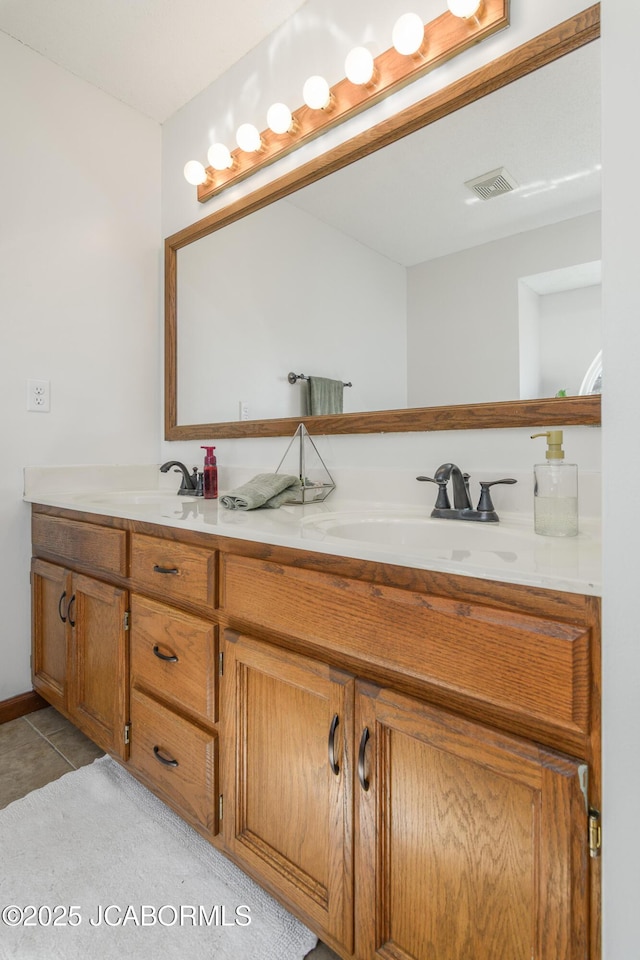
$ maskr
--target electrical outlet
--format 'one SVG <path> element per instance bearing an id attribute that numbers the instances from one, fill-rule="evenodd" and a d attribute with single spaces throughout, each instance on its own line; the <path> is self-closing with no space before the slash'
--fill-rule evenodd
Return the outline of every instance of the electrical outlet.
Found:
<path id="1" fill-rule="evenodd" d="M 249 421 L 249 405 L 248 401 L 239 400 L 239 419 L 242 421 Z"/>
<path id="2" fill-rule="evenodd" d="M 27 411 L 34 412 L 50 412 L 50 382 L 47 380 L 41 380 L 29 379 L 27 382 Z"/>

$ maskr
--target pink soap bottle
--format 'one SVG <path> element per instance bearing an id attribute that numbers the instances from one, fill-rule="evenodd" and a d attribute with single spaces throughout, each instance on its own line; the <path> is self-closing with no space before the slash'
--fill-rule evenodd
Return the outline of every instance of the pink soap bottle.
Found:
<path id="1" fill-rule="evenodd" d="M 204 499 L 217 499 L 218 495 L 217 461 L 213 451 L 215 450 L 215 446 L 201 446 L 206 452 L 204 460 L 203 481 Z"/>

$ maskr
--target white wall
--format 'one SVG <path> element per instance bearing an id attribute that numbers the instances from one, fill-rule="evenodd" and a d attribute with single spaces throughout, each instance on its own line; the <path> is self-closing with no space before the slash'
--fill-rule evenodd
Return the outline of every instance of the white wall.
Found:
<path id="1" fill-rule="evenodd" d="M 565 389 L 568 395 L 577 395 L 586 374 L 602 346 L 601 319 L 601 286 L 596 284 L 538 296 L 539 310 L 538 330 L 540 339 L 539 390 L 538 396 L 555 396 L 558 389 Z"/>
<path id="2" fill-rule="evenodd" d="M 640 26 L 640 5 L 629 2 L 606 2 L 602 3 L 603 67 L 603 247 L 604 392 L 603 396 L 604 562 L 603 732 L 604 740 L 603 860 L 604 874 L 604 960 L 624 960 L 638 956 L 640 947 L 640 832 L 637 825 L 640 806 L 640 640 L 638 627 L 636 550 L 640 539 L 640 515 L 636 508 L 636 483 L 640 473 L 640 443 L 637 436 L 640 419 L 640 393 L 637 370 L 640 351 L 640 285 L 638 281 L 638 224 L 640 220 L 640 198 L 634 185 L 637 174 L 637 153 L 632 146 L 636 134 L 628 91 L 637 87 Z"/>
<path id="3" fill-rule="evenodd" d="M 2 616 L 0 635 L 0 701 L 30 689 L 29 506 L 21 502 L 23 465 L 157 460 L 159 435 L 159 245 L 160 127 L 0 33 L 0 127 L 3 145 L 0 154 L 0 404 L 3 412 L 0 513 L 3 541 L 0 605 Z M 51 381 L 51 413 L 26 413 L 26 382 L 29 377 Z"/>
<path id="4" fill-rule="evenodd" d="M 520 364 L 518 282 L 521 277 L 600 259 L 600 214 L 589 214 L 484 244 L 416 265 L 408 269 L 408 362 L 409 406 L 416 406 L 508 400 L 520 397 Z M 597 350 L 584 362 L 584 374 Z M 533 396 L 555 395 L 555 390 L 550 394 L 533 393 Z M 482 355 L 482 363 L 478 363 L 478 350 Z"/>
<path id="5" fill-rule="evenodd" d="M 239 400 L 247 401 L 251 420 L 272 417 L 303 417 L 306 413 L 307 384 L 288 384 L 289 371 L 350 381 L 352 386 L 344 390 L 344 413 L 406 406 L 406 274 L 403 267 L 284 199 L 253 214 L 248 230 L 244 218 L 178 251 L 178 308 L 180 337 L 178 355 L 178 416 L 181 423 L 239 420 Z"/>

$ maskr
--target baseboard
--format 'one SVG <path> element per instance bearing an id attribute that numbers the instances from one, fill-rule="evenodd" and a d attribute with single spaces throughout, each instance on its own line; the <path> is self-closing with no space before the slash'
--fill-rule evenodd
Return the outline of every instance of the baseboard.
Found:
<path id="1" fill-rule="evenodd" d="M 0 725 L 41 709 L 50 705 L 38 694 L 32 690 L 0 702 Z"/>

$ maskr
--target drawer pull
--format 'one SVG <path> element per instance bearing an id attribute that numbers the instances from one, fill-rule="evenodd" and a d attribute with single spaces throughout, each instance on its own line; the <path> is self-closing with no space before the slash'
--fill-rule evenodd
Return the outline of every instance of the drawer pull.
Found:
<path id="1" fill-rule="evenodd" d="M 369 791 L 369 781 L 365 775 L 365 756 L 367 743 L 370 735 L 369 732 L 368 727 L 365 727 L 362 734 L 359 748 L 358 759 L 358 775 L 362 789 L 365 791 Z"/>
<path id="2" fill-rule="evenodd" d="M 59 599 L 58 610 L 59 617 L 62 622 L 65 623 L 67 622 L 67 618 L 62 612 L 62 604 L 66 596 L 66 590 L 61 595 Z"/>
<path id="3" fill-rule="evenodd" d="M 154 645 L 153 650 L 154 655 L 158 658 L 165 662 L 178 662 L 178 657 L 175 655 L 165 655 L 160 652 L 158 645 Z"/>
<path id="4" fill-rule="evenodd" d="M 178 767 L 179 764 L 177 760 L 173 759 L 167 759 L 163 757 L 160 753 L 160 748 L 156 745 L 153 749 L 154 754 L 157 760 L 161 763 L 166 766 L 173 767 Z"/>
<path id="5" fill-rule="evenodd" d="M 328 740 L 328 749 L 329 765 L 332 771 L 336 776 L 341 771 L 335 757 L 335 738 L 336 730 L 339 724 L 339 715 L 336 713 L 333 718 L 330 728 Z"/>
<path id="6" fill-rule="evenodd" d="M 169 575 L 177 575 L 179 572 L 178 568 L 171 568 L 163 567 L 157 564 L 155 564 L 152 570 L 156 573 L 164 574 Z"/>

